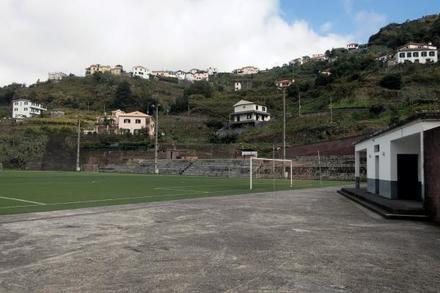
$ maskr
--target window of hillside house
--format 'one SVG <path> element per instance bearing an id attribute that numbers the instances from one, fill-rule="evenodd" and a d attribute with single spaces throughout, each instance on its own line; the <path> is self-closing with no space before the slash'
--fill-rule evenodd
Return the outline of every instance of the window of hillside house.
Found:
<path id="1" fill-rule="evenodd" d="M 19 103 L 17 102 L 15 102 L 14 105 L 19 105 Z"/>
<path id="2" fill-rule="evenodd" d="M 124 119 L 124 123 L 131 123 L 130 119 Z"/>
<path id="3" fill-rule="evenodd" d="M 407 55 L 408 58 L 412 57 L 412 53 L 410 52 L 408 52 Z"/>
<path id="4" fill-rule="evenodd" d="M 413 55 L 413 57 L 419 57 L 419 52 L 414 52 Z"/>
<path id="5" fill-rule="evenodd" d="M 427 57 L 427 52 L 425 51 L 423 52 L 421 52 L 421 56 L 423 57 Z"/>
<path id="6" fill-rule="evenodd" d="M 28 105 L 28 102 L 24 102 L 24 105 Z"/>
<path id="7" fill-rule="evenodd" d="M 136 119 L 135 122 L 137 124 L 141 124 L 141 119 Z"/>
<path id="8" fill-rule="evenodd" d="M 18 108 L 14 108 L 14 111 L 18 111 Z"/>
<path id="9" fill-rule="evenodd" d="M 28 108 L 24 108 L 24 111 L 28 111 Z"/>
<path id="10" fill-rule="evenodd" d="M 262 111 L 266 111 L 266 107 L 262 107 Z"/>
<path id="11" fill-rule="evenodd" d="M 256 109 L 257 110 L 259 110 L 259 106 L 257 104 Z"/>
<path id="12" fill-rule="evenodd" d="M 379 152 L 380 150 L 380 145 L 374 145 L 374 152 Z"/>
<path id="13" fill-rule="evenodd" d="M 415 59 L 414 61 L 415 63 L 419 63 L 420 62 L 419 59 Z"/>
<path id="14" fill-rule="evenodd" d="M 247 114 L 247 119 L 251 119 L 252 117 L 252 115 L 251 114 Z"/>
<path id="15" fill-rule="evenodd" d="M 435 51 L 430 51 L 429 54 L 429 56 L 432 56 L 430 57 L 435 56 Z"/>
<path id="16" fill-rule="evenodd" d="M 400 53 L 399 56 L 400 58 L 404 58 L 405 57 L 405 53 Z"/>

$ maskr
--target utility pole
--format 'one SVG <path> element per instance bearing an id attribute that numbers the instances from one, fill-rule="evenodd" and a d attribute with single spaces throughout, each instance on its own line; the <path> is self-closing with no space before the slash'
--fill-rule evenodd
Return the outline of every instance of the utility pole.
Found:
<path id="1" fill-rule="evenodd" d="M 286 89 L 291 86 L 291 84 L 295 81 L 293 80 L 281 80 L 276 82 L 275 83 L 278 88 L 279 89 L 283 91 L 283 159 L 287 158 L 286 157 Z"/>
<path id="2" fill-rule="evenodd" d="M 78 119 L 77 136 L 77 148 L 76 165 L 76 171 L 79 172 L 80 170 L 80 140 L 81 130 L 80 123 L 80 119 Z"/>
<path id="3" fill-rule="evenodd" d="M 333 101 L 332 96 L 330 96 L 330 115 L 331 121 L 329 122 L 333 123 L 333 108 L 332 101 L 332 99 Z"/>
<path id="4" fill-rule="evenodd" d="M 286 157 L 286 87 L 284 87 L 283 90 L 283 159 L 287 158 Z"/>
<path id="5" fill-rule="evenodd" d="M 156 108 L 155 123 L 155 148 L 154 167 L 154 172 L 155 174 L 159 174 L 158 161 L 158 133 L 159 129 L 158 110 L 159 106 L 158 102 L 155 108 Z"/>

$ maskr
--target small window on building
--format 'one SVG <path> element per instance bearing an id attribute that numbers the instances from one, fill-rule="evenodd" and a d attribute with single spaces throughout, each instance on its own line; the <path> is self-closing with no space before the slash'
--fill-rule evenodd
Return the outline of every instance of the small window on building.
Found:
<path id="1" fill-rule="evenodd" d="M 412 57 L 412 53 L 410 52 L 408 52 L 407 55 L 408 58 L 411 58 Z"/>
<path id="2" fill-rule="evenodd" d="M 14 105 L 19 105 L 19 103 L 17 102 L 15 102 Z"/>
<path id="3" fill-rule="evenodd" d="M 419 59 L 415 59 L 414 61 L 415 63 L 419 63 L 420 62 Z"/>
<path id="4" fill-rule="evenodd" d="M 374 145 L 374 152 L 380 152 L 380 145 Z"/>
<path id="5" fill-rule="evenodd" d="M 241 107 L 244 109 L 247 107 L 245 105 Z"/>
<path id="6" fill-rule="evenodd" d="M 24 102 L 24 105 L 28 105 L 28 102 Z"/>
<path id="7" fill-rule="evenodd" d="M 427 57 L 427 53 L 428 52 L 424 51 L 422 52 L 421 53 L 422 58 L 423 57 Z"/>
<path id="8" fill-rule="evenodd" d="M 400 53 L 399 56 L 401 58 L 405 58 L 405 53 Z"/>
<path id="9" fill-rule="evenodd" d="M 413 55 L 413 57 L 419 57 L 419 52 L 414 52 Z"/>
<path id="10" fill-rule="evenodd" d="M 14 108 L 14 111 L 18 111 L 18 108 Z"/>
<path id="11" fill-rule="evenodd" d="M 257 110 L 259 110 L 259 106 L 257 104 L 256 109 Z"/>
<path id="12" fill-rule="evenodd" d="M 262 107 L 262 111 L 266 111 L 266 107 Z"/>
<path id="13" fill-rule="evenodd" d="M 252 117 L 252 115 L 251 114 L 247 114 L 247 119 L 251 119 Z"/>
<path id="14" fill-rule="evenodd" d="M 430 55 L 431 57 L 435 56 L 435 51 L 430 51 L 429 53 L 429 57 Z"/>
<path id="15" fill-rule="evenodd" d="M 28 108 L 24 108 L 24 111 L 28 111 Z"/>
<path id="16" fill-rule="evenodd" d="M 124 123 L 131 123 L 130 119 L 124 119 Z"/>
<path id="17" fill-rule="evenodd" d="M 136 119 L 135 122 L 137 124 L 141 124 L 141 119 Z"/>

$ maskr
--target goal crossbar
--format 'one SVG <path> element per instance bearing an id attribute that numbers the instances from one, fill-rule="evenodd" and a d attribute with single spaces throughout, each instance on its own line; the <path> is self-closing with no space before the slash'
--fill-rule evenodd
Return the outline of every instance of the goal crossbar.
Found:
<path id="1" fill-rule="evenodd" d="M 250 175 L 250 190 L 254 189 L 253 188 L 253 161 L 262 161 L 281 162 L 288 163 L 290 166 L 290 186 L 292 189 L 293 185 L 293 162 L 292 160 L 282 159 L 275 159 L 263 158 L 251 157 L 250 160 L 249 177 Z"/>

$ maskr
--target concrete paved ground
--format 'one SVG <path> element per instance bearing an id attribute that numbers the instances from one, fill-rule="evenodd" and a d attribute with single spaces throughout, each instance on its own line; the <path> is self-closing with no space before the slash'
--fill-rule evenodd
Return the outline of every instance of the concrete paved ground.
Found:
<path id="1" fill-rule="evenodd" d="M 171 202 L 8 216 L 0 216 L 0 292 L 306 292 L 440 292 L 440 228 L 426 223 L 385 220 L 335 193 L 335 188 L 187 200 Z"/>

